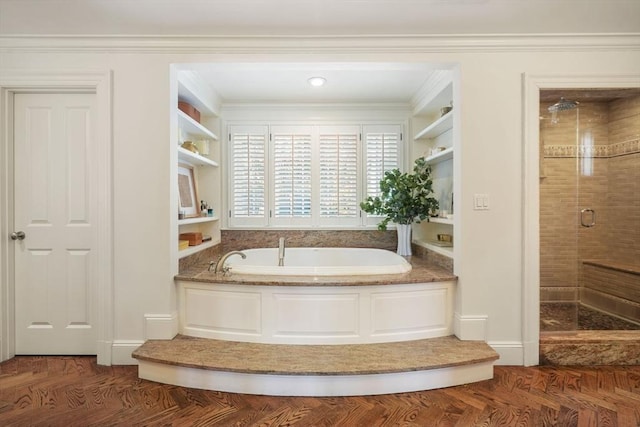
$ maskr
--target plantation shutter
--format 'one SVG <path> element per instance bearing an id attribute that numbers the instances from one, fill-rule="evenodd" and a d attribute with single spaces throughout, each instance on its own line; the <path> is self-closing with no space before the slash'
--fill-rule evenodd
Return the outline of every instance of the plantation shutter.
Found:
<path id="1" fill-rule="evenodd" d="M 358 151 L 358 145 L 360 130 L 360 126 L 347 126 L 337 127 L 321 126 L 319 131 L 319 215 L 321 224 L 344 225 L 358 225 L 359 212 Z"/>
<path id="2" fill-rule="evenodd" d="M 271 128 L 273 170 L 273 202 L 272 225 L 310 225 L 312 210 L 312 128 L 307 126 L 275 126 Z"/>
<path id="3" fill-rule="evenodd" d="M 267 205 L 265 184 L 266 180 L 266 166 L 267 140 L 268 130 L 266 126 L 232 126 L 229 131 L 230 173 L 229 177 L 230 193 L 230 215 L 229 222 L 231 226 L 267 226 L 266 205 Z"/>
<path id="4" fill-rule="evenodd" d="M 375 197 L 380 195 L 380 182 L 383 178 L 385 172 L 396 168 L 401 169 L 402 150 L 401 125 L 367 125 L 363 127 L 363 135 L 365 148 L 366 180 L 365 197 Z M 369 215 L 372 220 L 367 223 L 378 223 L 377 216 Z"/>
<path id="5" fill-rule="evenodd" d="M 384 173 L 389 170 L 400 167 L 400 153 L 401 137 L 400 126 L 396 125 L 367 125 L 363 129 L 366 151 L 366 195 L 375 197 L 380 194 L 379 182 L 384 177 Z"/>

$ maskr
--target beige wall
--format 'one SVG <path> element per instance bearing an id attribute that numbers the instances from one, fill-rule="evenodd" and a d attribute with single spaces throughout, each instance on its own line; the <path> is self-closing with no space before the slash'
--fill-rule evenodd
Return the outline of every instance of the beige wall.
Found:
<path id="1" fill-rule="evenodd" d="M 580 260 L 602 260 L 625 264 L 638 264 L 640 256 L 640 149 L 638 142 L 640 135 L 640 96 L 608 102 L 582 102 L 579 109 L 558 113 L 559 123 L 551 123 L 551 116 L 547 109 L 551 102 L 540 106 L 541 121 L 540 133 L 545 152 L 541 169 L 540 197 L 541 301 L 577 300 L 581 271 Z M 580 209 L 595 209 L 597 226 L 589 228 L 580 226 Z M 578 153 L 575 146 L 576 136 L 576 120 L 579 113 L 579 145 L 584 146 L 591 141 L 594 147 L 588 152 Z"/>
<path id="2" fill-rule="evenodd" d="M 531 310 L 523 308 L 524 275 L 528 261 L 522 244 L 526 244 L 523 213 L 532 202 L 523 191 L 527 140 L 523 142 L 523 126 L 525 122 L 523 76 L 598 76 L 604 82 L 612 76 L 632 76 L 637 83 L 640 55 L 635 38 L 617 43 L 620 37 L 544 37 L 533 39 L 502 37 L 476 40 L 462 47 L 460 39 L 376 38 L 281 39 L 267 38 L 207 38 L 195 40 L 108 38 L 28 38 L 21 40 L 0 38 L 0 78 L 8 71 L 24 74 L 90 70 L 110 71 L 113 78 L 113 224 L 114 292 L 107 309 L 114 311 L 113 338 L 118 348 L 131 350 L 145 339 L 146 315 L 168 320 L 176 318 L 177 302 L 173 277 L 177 270 L 171 238 L 175 235 L 171 168 L 177 161 L 169 126 L 173 106 L 170 101 L 170 64 L 179 63 L 236 62 L 414 62 L 418 61 L 455 66 L 458 83 L 454 92 L 459 108 L 454 122 L 456 151 L 454 163 L 457 174 L 456 234 L 461 242 L 455 249 L 457 282 L 456 319 L 471 337 L 485 339 L 501 353 L 501 364 L 523 364 L 524 332 Z M 474 194 L 490 194 L 490 210 L 473 210 Z"/>

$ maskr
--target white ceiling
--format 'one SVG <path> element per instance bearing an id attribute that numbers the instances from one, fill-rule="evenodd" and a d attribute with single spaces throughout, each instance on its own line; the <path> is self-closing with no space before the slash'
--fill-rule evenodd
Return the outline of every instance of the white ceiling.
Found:
<path id="1" fill-rule="evenodd" d="M 193 35 L 311 35 L 470 34 L 617 33 L 640 32 L 640 0 L 634 0 L 0 0 L 0 34 L 60 34 Z"/>
<path id="2" fill-rule="evenodd" d="M 410 104 L 412 99 L 418 92 L 432 72 L 433 65 L 417 63 L 346 63 L 285 63 L 201 64 L 190 68 L 196 71 L 208 82 L 221 98 L 224 103 L 262 102 L 313 103 L 381 103 Z M 312 87 L 307 80 L 315 76 L 325 77 L 327 81 L 323 87 Z"/>

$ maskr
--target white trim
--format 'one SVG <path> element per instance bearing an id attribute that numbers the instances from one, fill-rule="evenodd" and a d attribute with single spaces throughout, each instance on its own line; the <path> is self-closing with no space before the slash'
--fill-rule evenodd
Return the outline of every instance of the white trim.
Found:
<path id="1" fill-rule="evenodd" d="M 487 315 L 464 316 L 457 312 L 454 315 L 454 333 L 460 340 L 471 340 L 486 341 L 488 317 Z"/>
<path id="2" fill-rule="evenodd" d="M 14 294 L 13 289 L 9 284 L 14 282 L 14 245 L 6 238 L 13 229 L 13 209 L 8 209 L 13 198 L 13 144 L 8 142 L 13 140 L 13 107 L 12 98 L 0 85 L 0 128 L 4 130 L 0 135 L 0 170 L 4 171 L 0 176 L 0 236 L 4 236 L 0 241 L 0 362 L 12 358 L 15 354 Z"/>
<path id="3" fill-rule="evenodd" d="M 131 354 L 139 347 L 145 342 L 141 340 L 114 340 L 110 348 L 111 358 L 111 363 L 114 365 L 134 365 L 139 364 L 137 360 L 131 357 Z"/>
<path id="4" fill-rule="evenodd" d="M 411 100 L 412 112 L 413 116 L 417 115 L 431 103 L 448 85 L 453 83 L 453 73 L 448 69 L 444 70 L 435 70 L 428 78 Z M 418 137 L 414 137 L 414 139 L 418 139 Z"/>
<path id="5" fill-rule="evenodd" d="M 476 382 L 493 378 L 493 362 L 488 362 L 428 370 L 395 373 L 360 375 L 268 375 L 218 371 L 163 364 L 139 360 L 139 377 L 143 379 L 186 387 L 236 393 L 281 396 L 341 396 L 374 395 L 427 390 Z"/>
<path id="6" fill-rule="evenodd" d="M 523 324 L 523 362 L 525 366 L 537 365 L 539 361 L 539 324 L 540 262 L 539 257 L 540 245 L 539 206 L 539 92 L 543 89 L 565 88 L 570 89 L 593 88 L 613 88 L 640 87 L 640 75 L 532 75 L 524 73 L 523 78 L 523 193 L 523 245 L 522 249 L 523 281 L 522 304 Z"/>
<path id="7" fill-rule="evenodd" d="M 193 36 L 159 35 L 138 36 L 132 35 L 10 35 L 0 36 L 0 51 L 59 52 L 106 52 L 121 51 L 133 53 L 183 53 L 186 49 L 191 53 L 214 53 L 251 54 L 262 51 L 267 51 L 272 54 L 283 53 L 293 53 L 308 54 L 310 50 L 317 53 L 334 51 L 337 47 L 344 53 L 383 52 L 431 52 L 435 53 L 504 51 L 508 52 L 539 51 L 608 51 L 612 49 L 640 50 L 640 33 L 579 34 L 479 34 L 457 35 L 391 35 L 275 36 L 271 35 L 251 36 Z"/>
<path id="8" fill-rule="evenodd" d="M 496 363 L 496 365 L 514 366 L 522 366 L 523 358 L 523 343 L 518 341 L 491 341 L 486 343 L 493 348 L 498 353 L 500 357 Z"/>
<path id="9" fill-rule="evenodd" d="M 178 316 L 177 312 L 170 314 L 144 314 L 145 321 L 144 325 L 145 329 L 145 333 L 144 335 L 146 340 L 172 340 L 178 333 Z"/>
<path id="10" fill-rule="evenodd" d="M 75 90 L 87 90 L 95 92 L 98 119 L 96 137 L 97 156 L 102 160 L 98 164 L 98 204 L 102 207 L 98 211 L 98 253 L 99 259 L 97 275 L 98 279 L 96 296 L 98 341 L 96 347 L 98 364 L 111 365 L 111 351 L 107 351 L 113 336 L 113 232 L 112 173 L 112 105 L 111 101 L 112 87 L 112 78 L 111 71 L 103 71 L 52 70 L 45 72 L 36 72 L 25 70 L 0 70 L 0 119 L 3 123 L 5 131 L 0 137 L 0 164 L 5 172 L 0 175 L 0 216 L 6 218 L 0 225 L 0 235 L 7 236 L 13 224 L 11 200 L 12 159 L 12 135 L 8 125 L 12 108 L 10 103 L 11 93 L 15 91 L 48 92 Z M 4 275 L 0 283 L 0 307 L 5 316 L 0 320 L 0 361 L 15 355 L 13 280 L 12 262 L 13 258 L 13 247 L 6 238 L 0 241 L 0 264 Z"/>

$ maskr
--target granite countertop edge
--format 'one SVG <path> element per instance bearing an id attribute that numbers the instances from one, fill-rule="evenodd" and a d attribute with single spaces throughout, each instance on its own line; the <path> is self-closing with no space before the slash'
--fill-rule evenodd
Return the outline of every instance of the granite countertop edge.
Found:
<path id="1" fill-rule="evenodd" d="M 173 278 L 177 281 L 185 281 L 220 284 L 235 284 L 269 286 L 352 286 L 385 285 L 440 282 L 457 281 L 457 276 L 443 268 L 418 257 L 404 257 L 412 264 L 412 269 L 409 273 L 386 275 L 322 276 L 266 276 L 239 274 L 216 274 L 208 271 L 206 266 L 195 267 L 180 273 Z"/>

